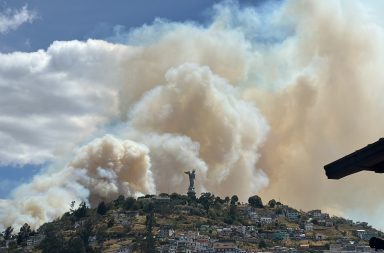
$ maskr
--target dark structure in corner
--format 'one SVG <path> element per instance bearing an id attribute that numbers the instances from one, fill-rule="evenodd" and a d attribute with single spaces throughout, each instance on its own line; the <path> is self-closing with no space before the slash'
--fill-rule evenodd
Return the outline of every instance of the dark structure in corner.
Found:
<path id="1" fill-rule="evenodd" d="M 384 173 L 384 138 L 378 139 L 378 141 L 368 145 L 367 146 L 352 153 L 329 164 L 324 166 L 326 174 L 329 179 L 339 179 L 352 174 L 365 170 L 369 171 L 373 171 L 377 173 Z"/>
<path id="2" fill-rule="evenodd" d="M 378 141 L 368 145 L 365 147 L 352 153 L 329 164 L 324 167 L 326 174 L 329 179 L 339 179 L 344 177 L 364 170 L 371 171 L 378 173 L 384 173 L 384 138 L 378 139 Z M 384 240 L 376 237 L 372 237 L 369 242 L 370 248 L 380 249 L 384 249 Z"/>

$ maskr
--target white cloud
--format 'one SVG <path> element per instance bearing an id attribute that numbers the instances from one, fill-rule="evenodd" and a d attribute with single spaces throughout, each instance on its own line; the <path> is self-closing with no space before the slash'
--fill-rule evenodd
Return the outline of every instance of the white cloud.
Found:
<path id="1" fill-rule="evenodd" d="M 41 163 L 52 159 L 66 151 L 94 133 L 99 125 L 115 115 L 117 110 L 117 92 L 114 88 L 119 81 L 118 68 L 119 57 L 125 54 L 126 47 L 109 44 L 105 42 L 90 40 L 86 42 L 55 42 L 45 51 L 40 51 L 32 53 L 22 53 L 0 54 L 0 143 L 3 148 L 0 149 L 0 164 L 14 164 Z"/>
<path id="2" fill-rule="evenodd" d="M 12 30 L 16 30 L 19 26 L 27 22 L 31 22 L 36 18 L 36 14 L 28 9 L 27 6 L 23 6 L 22 8 L 17 10 L 11 9 L 6 9 L 4 12 L 0 13 L 0 34 L 3 34 L 8 32 Z"/>

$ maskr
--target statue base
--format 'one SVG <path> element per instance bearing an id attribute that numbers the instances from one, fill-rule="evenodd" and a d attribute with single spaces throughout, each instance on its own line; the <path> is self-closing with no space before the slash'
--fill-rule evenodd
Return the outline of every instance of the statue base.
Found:
<path id="1" fill-rule="evenodd" d="M 187 194 L 188 197 L 192 199 L 196 199 L 196 195 L 195 191 L 188 191 Z"/>

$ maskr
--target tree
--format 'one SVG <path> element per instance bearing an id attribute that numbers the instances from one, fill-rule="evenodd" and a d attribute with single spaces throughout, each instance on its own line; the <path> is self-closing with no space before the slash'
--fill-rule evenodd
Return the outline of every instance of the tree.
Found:
<path id="1" fill-rule="evenodd" d="M 230 203 L 229 214 L 227 220 L 226 218 L 226 222 L 231 224 L 236 220 L 237 216 L 237 204 L 238 200 L 239 200 L 237 195 L 233 195 L 231 198 Z"/>
<path id="2" fill-rule="evenodd" d="M 232 205 L 236 205 L 239 199 L 237 195 L 233 195 L 231 198 L 230 203 Z"/>
<path id="3" fill-rule="evenodd" d="M 208 212 L 210 207 L 214 205 L 215 197 L 214 195 L 208 192 L 204 193 L 202 193 L 199 199 L 200 205 L 201 203 L 208 214 Z"/>
<path id="4" fill-rule="evenodd" d="M 251 207 L 259 208 L 263 208 L 263 204 L 261 198 L 259 196 L 255 195 L 250 197 L 249 197 L 248 201 L 249 205 L 253 206 Z"/>
<path id="5" fill-rule="evenodd" d="M 42 253 L 63 253 L 65 252 L 64 247 L 64 239 L 61 233 L 56 232 L 58 231 L 54 224 L 50 223 L 44 227 L 44 231 L 45 237 L 41 243 L 40 244 L 40 248 L 42 249 Z"/>
<path id="6" fill-rule="evenodd" d="M 71 201 L 70 208 L 70 213 L 73 213 L 75 210 L 74 211 L 75 201 Z"/>
<path id="7" fill-rule="evenodd" d="M 127 210 L 133 209 L 132 208 L 134 205 L 136 201 L 136 199 L 132 197 L 127 197 L 125 200 L 124 204 L 124 208 Z"/>
<path id="8" fill-rule="evenodd" d="M 80 237 L 76 236 L 74 237 L 72 237 L 68 242 L 67 246 L 65 250 L 66 253 L 86 253 L 86 249 L 83 241 Z"/>
<path id="9" fill-rule="evenodd" d="M 258 245 L 258 248 L 266 248 L 267 246 L 267 245 L 264 239 L 261 239 Z"/>
<path id="10" fill-rule="evenodd" d="M 78 218 L 78 219 L 82 218 L 86 216 L 87 208 L 87 207 L 85 202 L 81 202 L 78 208 L 79 209 L 74 210 L 73 212 L 74 216 Z"/>
<path id="11" fill-rule="evenodd" d="M 220 196 L 217 196 L 214 201 L 215 203 L 213 204 L 220 206 L 218 205 L 222 205 L 225 201 L 225 200 L 220 198 Z"/>
<path id="12" fill-rule="evenodd" d="M 26 242 L 30 235 L 32 231 L 31 230 L 30 226 L 26 223 L 20 228 L 20 231 L 17 236 L 17 242 L 18 244 L 22 244 L 26 243 Z"/>
<path id="13" fill-rule="evenodd" d="M 107 227 L 110 228 L 114 225 L 115 222 L 113 218 L 109 219 L 107 223 Z"/>
<path id="14" fill-rule="evenodd" d="M 123 205 L 125 201 L 125 197 L 123 195 L 119 195 L 117 199 L 113 201 L 115 202 L 114 203 L 115 207 L 119 207 L 123 206 Z"/>
<path id="15" fill-rule="evenodd" d="M 276 205 L 276 201 L 273 199 L 268 202 L 268 206 L 271 208 L 274 208 Z"/>
<path id="16" fill-rule="evenodd" d="M 5 231 L 4 230 L 3 234 L 5 240 L 10 240 L 12 237 L 13 228 L 10 226 L 8 227 L 7 227 Z"/>
<path id="17" fill-rule="evenodd" d="M 135 211 L 143 208 L 143 206 L 142 201 L 135 201 L 132 207 L 132 210 L 136 210 Z"/>
<path id="18" fill-rule="evenodd" d="M 78 231 L 78 234 L 81 239 L 82 239 L 85 246 L 88 246 L 89 242 L 89 238 L 91 235 L 93 227 L 92 224 L 94 223 L 89 219 L 87 219 L 83 224 Z"/>
<path id="19" fill-rule="evenodd" d="M 99 227 L 98 228 L 96 231 L 96 239 L 99 244 L 104 244 L 102 243 L 106 240 L 107 234 L 107 228 L 104 224 L 103 226 Z"/>
<path id="20" fill-rule="evenodd" d="M 100 202 L 97 208 L 97 213 L 101 215 L 105 215 L 107 212 L 107 207 L 105 203 L 104 202 L 103 200 L 102 202 Z"/>
<path id="21" fill-rule="evenodd" d="M 236 220 L 237 214 L 237 206 L 235 204 L 231 204 L 230 206 L 229 215 L 231 218 L 233 220 L 231 221 Z"/>
<path id="22" fill-rule="evenodd" d="M 153 226 L 155 221 L 154 220 L 154 216 L 153 209 L 146 217 L 146 233 L 145 252 L 149 253 L 153 253 L 156 252 L 155 243 L 153 237 Z"/>
<path id="23" fill-rule="evenodd" d="M 171 200 L 177 200 L 181 198 L 181 195 L 177 193 L 172 193 L 170 196 Z"/>

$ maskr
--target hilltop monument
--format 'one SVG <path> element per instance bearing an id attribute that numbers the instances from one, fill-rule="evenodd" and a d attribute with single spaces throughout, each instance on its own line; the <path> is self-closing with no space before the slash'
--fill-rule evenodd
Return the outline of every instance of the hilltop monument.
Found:
<path id="1" fill-rule="evenodd" d="M 190 198 L 191 197 L 195 198 L 196 193 L 195 192 L 194 182 L 195 180 L 195 170 L 191 170 L 193 171 L 189 171 L 183 172 L 189 176 L 189 185 L 187 194 Z"/>

